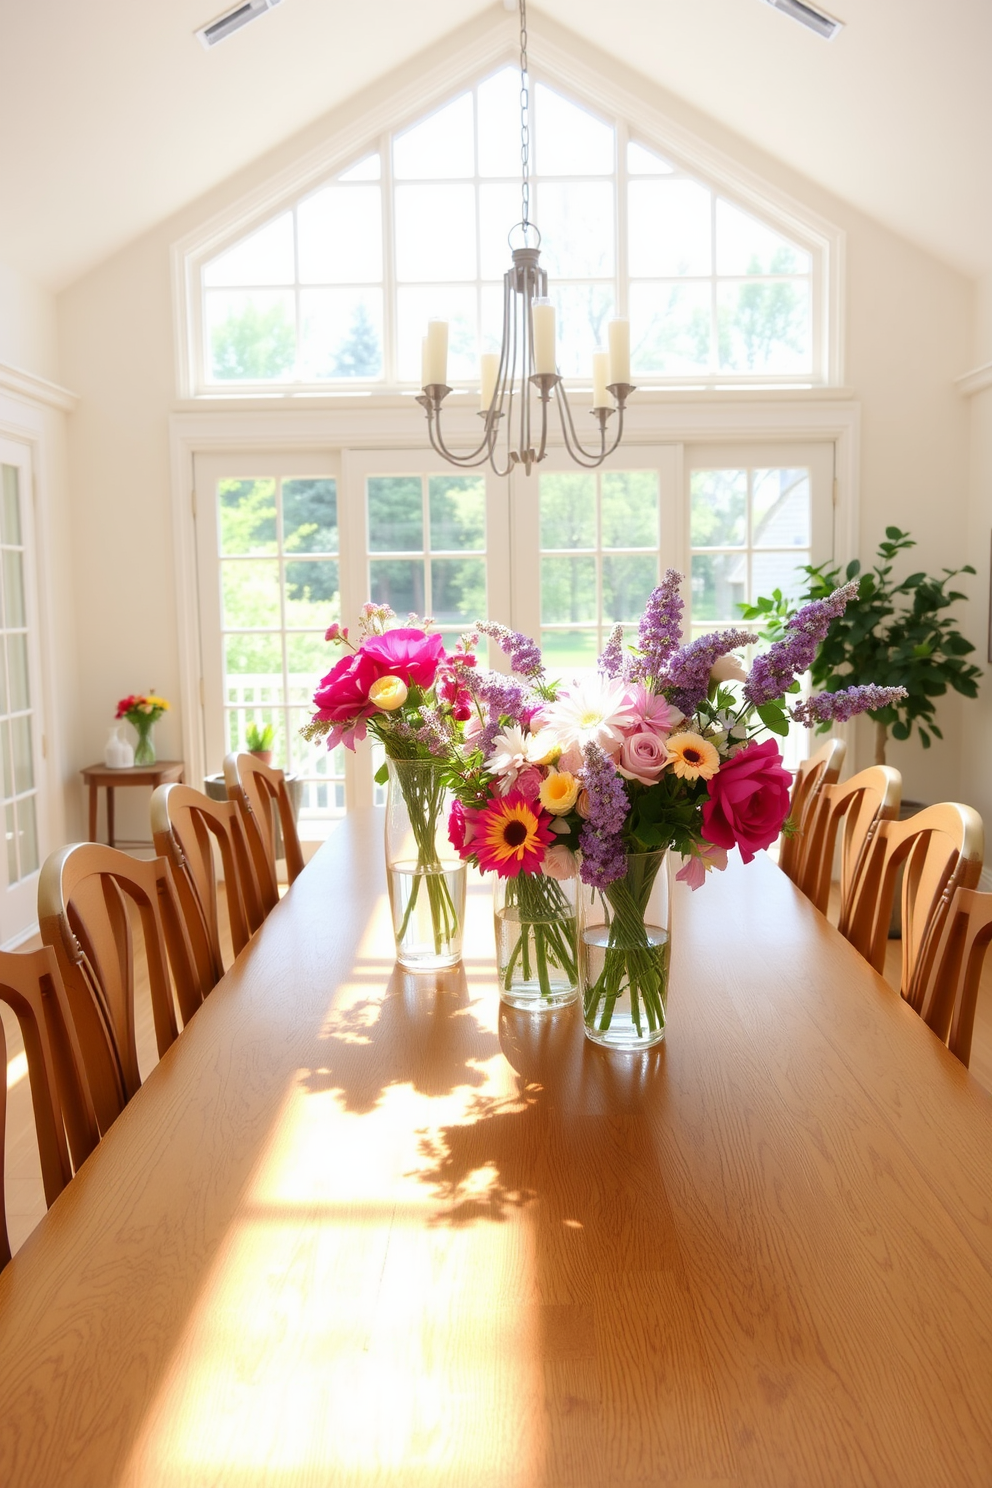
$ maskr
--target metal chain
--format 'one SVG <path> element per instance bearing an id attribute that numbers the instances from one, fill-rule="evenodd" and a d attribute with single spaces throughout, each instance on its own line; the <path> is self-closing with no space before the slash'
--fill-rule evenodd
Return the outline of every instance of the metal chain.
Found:
<path id="1" fill-rule="evenodd" d="M 521 132 L 522 204 L 522 225 L 524 229 L 524 242 L 529 222 L 530 191 L 529 172 L 529 81 L 528 68 L 526 0 L 520 0 L 520 67 L 521 77 L 520 100 Z"/>

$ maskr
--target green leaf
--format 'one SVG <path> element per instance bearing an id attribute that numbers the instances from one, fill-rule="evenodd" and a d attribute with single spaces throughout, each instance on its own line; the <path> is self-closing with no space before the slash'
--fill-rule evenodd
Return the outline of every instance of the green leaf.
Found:
<path id="1" fill-rule="evenodd" d="M 789 721 L 780 703 L 773 702 L 757 706 L 756 711 L 763 724 L 772 732 L 783 737 L 789 733 Z"/>
<path id="2" fill-rule="evenodd" d="M 381 785 L 387 784 L 388 776 L 388 764 L 384 763 L 375 774 L 374 779 L 376 784 Z"/>

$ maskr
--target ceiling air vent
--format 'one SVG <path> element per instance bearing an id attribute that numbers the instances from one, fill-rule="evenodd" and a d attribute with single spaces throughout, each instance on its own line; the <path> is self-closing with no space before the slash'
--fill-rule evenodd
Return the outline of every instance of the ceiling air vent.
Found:
<path id="1" fill-rule="evenodd" d="M 245 0 L 245 2 L 228 11 L 195 33 L 206 50 L 212 48 L 236 31 L 262 15 L 279 4 L 281 0 Z"/>
<path id="2" fill-rule="evenodd" d="M 823 39 L 831 40 L 843 27 L 843 23 L 827 15 L 801 0 L 765 0 L 769 4 L 798 21 Z"/>

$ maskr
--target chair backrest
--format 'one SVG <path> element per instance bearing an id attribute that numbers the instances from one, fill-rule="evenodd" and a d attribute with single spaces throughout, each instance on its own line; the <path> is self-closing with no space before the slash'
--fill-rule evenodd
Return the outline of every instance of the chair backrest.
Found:
<path id="1" fill-rule="evenodd" d="M 985 836 L 980 816 L 971 807 L 954 802 L 928 807 L 904 821 L 881 821 L 862 856 L 852 893 L 850 912 L 843 933 L 878 972 L 882 973 L 898 868 L 903 865 L 901 995 L 913 1005 L 920 1007 L 920 988 L 928 983 L 950 903 L 957 888 L 975 888 L 981 875 Z"/>
<path id="2" fill-rule="evenodd" d="M 969 1065 L 976 1005 L 983 962 L 992 936 L 992 894 L 969 888 L 958 888 L 954 893 L 928 975 L 919 980 L 914 990 L 920 1015 L 963 1064 Z"/>
<path id="3" fill-rule="evenodd" d="M 168 783 L 155 789 L 151 801 L 151 826 L 156 852 L 169 861 L 202 985 L 213 986 L 224 973 L 213 844 L 218 844 L 224 876 L 228 918 L 234 952 L 238 954 L 264 919 L 264 911 L 250 856 L 240 807 L 233 801 L 216 801 L 188 786 Z"/>
<path id="4" fill-rule="evenodd" d="M 275 815 L 279 818 L 289 882 L 293 882 L 304 866 L 295 819 L 283 771 L 267 765 L 249 753 L 231 753 L 224 760 L 224 775 L 229 798 L 238 802 L 244 813 L 245 827 L 265 907 L 271 909 L 277 900 Z"/>
<path id="5" fill-rule="evenodd" d="M 25 953 L 0 952 L 0 1000 L 14 1011 L 23 1038 L 46 1203 L 51 1205 L 73 1175 L 63 1116 L 63 1102 L 84 1113 L 89 1122 L 92 1142 L 96 1142 L 95 1120 L 86 1087 L 81 1083 L 78 1053 L 61 977 L 53 951 L 47 947 Z M 11 1258 L 6 1220 L 3 1183 L 6 1088 L 6 1078 L 0 1079 L 0 1269 Z M 0 1023 L 0 1066 L 6 1073 L 7 1061 L 3 1029 Z"/>
<path id="6" fill-rule="evenodd" d="M 158 1054 L 163 1055 L 178 1035 L 170 967 L 183 1023 L 190 1021 L 208 989 L 201 986 L 169 865 L 163 857 L 143 862 L 115 849 L 89 843 L 71 845 L 49 856 L 41 871 L 38 894 L 40 931 L 44 942 L 55 950 L 101 1135 L 141 1085 L 135 1034 L 134 951 L 129 902 L 140 919 L 146 955 Z M 75 1156 L 74 1133 L 69 1129 L 70 1146 Z"/>
<path id="7" fill-rule="evenodd" d="M 779 867 L 796 882 L 803 854 L 803 846 L 815 799 L 823 786 L 838 781 L 846 752 L 846 745 L 842 739 L 830 738 L 812 755 L 799 765 L 793 786 L 790 804 L 789 822 L 793 830 L 782 838 L 779 855 Z"/>
<path id="8" fill-rule="evenodd" d="M 828 908 L 837 835 L 843 821 L 841 861 L 841 924 L 846 923 L 852 890 L 862 856 L 880 821 L 898 819 L 901 798 L 901 775 L 893 767 L 871 766 L 844 782 L 824 785 L 816 796 L 804 839 L 796 883 L 819 910 L 825 914 Z"/>

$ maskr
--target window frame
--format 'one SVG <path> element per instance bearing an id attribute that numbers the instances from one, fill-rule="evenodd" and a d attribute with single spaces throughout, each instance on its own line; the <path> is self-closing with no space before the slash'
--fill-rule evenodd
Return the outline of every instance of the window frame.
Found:
<path id="1" fill-rule="evenodd" d="M 424 119 L 513 60 L 497 26 L 489 46 L 464 53 L 462 66 L 435 67 L 428 76 L 397 91 L 392 108 L 371 109 L 334 134 L 321 148 L 202 230 L 173 245 L 173 265 L 179 392 L 181 398 L 316 397 L 326 400 L 356 397 L 393 397 L 420 390 L 414 383 L 386 380 L 396 364 L 395 326 L 396 292 L 393 234 L 392 136 Z M 217 382 L 206 379 L 202 271 L 206 262 L 375 151 L 380 152 L 384 257 L 384 379 L 341 382 Z M 663 389 L 779 389 L 836 386 L 843 381 L 843 233 L 629 92 L 556 47 L 543 43 L 530 78 L 564 94 L 616 128 L 616 168 L 612 178 L 618 207 L 615 224 L 617 314 L 628 313 L 628 277 L 626 265 L 627 143 L 630 138 L 666 159 L 713 192 L 796 243 L 810 255 L 812 372 L 786 375 L 709 373 L 645 379 L 644 387 Z M 589 386 L 589 378 L 568 379 L 568 386 Z M 456 390 L 474 385 L 455 382 Z"/>

